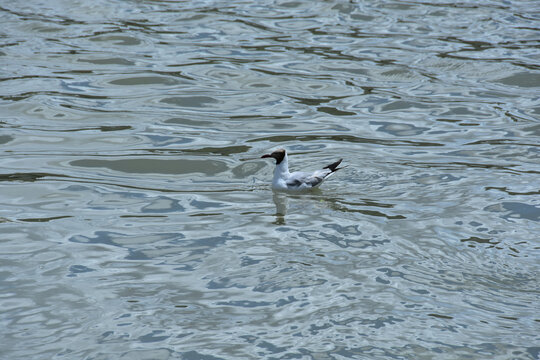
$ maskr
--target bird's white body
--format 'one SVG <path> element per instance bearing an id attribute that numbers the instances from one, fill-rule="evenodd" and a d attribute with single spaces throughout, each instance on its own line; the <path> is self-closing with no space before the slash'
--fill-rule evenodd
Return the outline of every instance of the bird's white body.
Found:
<path id="1" fill-rule="evenodd" d="M 337 167 L 341 161 L 341 160 L 324 168 L 311 173 L 305 172 L 296 172 L 290 173 L 288 166 L 288 157 L 285 151 L 281 149 L 269 155 L 265 155 L 264 157 L 275 157 L 277 162 L 274 172 L 272 183 L 272 189 L 280 191 L 304 191 L 313 189 L 319 186 L 338 169 Z"/>

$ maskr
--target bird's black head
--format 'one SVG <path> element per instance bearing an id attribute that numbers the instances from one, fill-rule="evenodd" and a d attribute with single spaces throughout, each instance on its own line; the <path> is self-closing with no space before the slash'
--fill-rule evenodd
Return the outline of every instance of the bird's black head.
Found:
<path id="1" fill-rule="evenodd" d="M 276 150 L 270 154 L 266 154 L 261 157 L 262 158 L 274 158 L 276 161 L 276 165 L 280 164 L 283 160 L 286 154 L 286 153 L 285 149 L 280 149 Z"/>

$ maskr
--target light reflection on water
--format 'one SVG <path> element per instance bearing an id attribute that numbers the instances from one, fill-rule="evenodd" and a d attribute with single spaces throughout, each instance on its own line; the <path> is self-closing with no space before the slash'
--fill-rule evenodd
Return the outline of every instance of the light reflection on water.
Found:
<path id="1" fill-rule="evenodd" d="M 147 359 L 330 358 L 539 358 L 538 275 L 540 108 L 538 104 L 537 20 L 532 0 L 507 3 L 321 2 L 186 3 L 166 2 L 56 2 L 3 4 L 0 8 L 4 28 L 0 56 L 2 62 L 0 191 L 2 351 L 8 358 L 142 358 Z M 273 168 L 259 156 L 278 146 L 288 148 L 292 169 L 313 169 L 342 157 L 348 165 L 314 193 L 301 195 L 273 194 L 269 186 Z"/>

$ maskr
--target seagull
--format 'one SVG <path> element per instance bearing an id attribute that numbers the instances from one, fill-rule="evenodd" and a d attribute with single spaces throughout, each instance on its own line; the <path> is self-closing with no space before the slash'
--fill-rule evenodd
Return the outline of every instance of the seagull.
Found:
<path id="1" fill-rule="evenodd" d="M 343 159 L 341 159 L 319 170 L 314 171 L 313 173 L 303 172 L 296 172 L 290 173 L 288 167 L 288 157 L 285 149 L 278 149 L 270 154 L 265 154 L 260 158 L 274 158 L 276 161 L 276 165 L 272 182 L 272 187 L 274 190 L 289 191 L 303 191 L 313 189 L 319 186 L 325 180 L 338 170 L 342 168 L 338 168 Z"/>

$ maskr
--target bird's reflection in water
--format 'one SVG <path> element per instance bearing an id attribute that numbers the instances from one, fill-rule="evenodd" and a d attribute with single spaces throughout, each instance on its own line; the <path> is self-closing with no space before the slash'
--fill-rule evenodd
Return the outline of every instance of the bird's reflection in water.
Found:
<path id="1" fill-rule="evenodd" d="M 275 212 L 276 219 L 275 224 L 280 225 L 285 224 L 285 217 L 289 209 L 289 199 L 292 198 L 293 204 L 296 200 L 297 202 L 306 201 L 314 201 L 315 199 L 321 201 L 320 195 L 322 194 L 321 189 L 314 189 L 310 191 L 302 194 L 291 194 L 284 192 L 273 192 L 273 199 L 276 209 L 276 214 Z"/>
<path id="2" fill-rule="evenodd" d="M 405 219 L 405 215 L 397 214 L 391 210 L 395 206 L 393 204 L 365 198 L 355 202 L 334 196 L 324 195 L 320 189 L 314 189 L 308 193 L 300 194 L 291 194 L 280 192 L 273 192 L 273 200 L 276 208 L 274 225 L 282 225 L 286 224 L 285 218 L 289 210 L 289 201 L 291 198 L 292 204 L 291 212 L 296 213 L 299 208 L 304 213 L 307 206 L 310 210 L 317 211 L 330 211 L 352 213 L 358 213 L 370 216 L 382 217 L 389 219 Z"/>
<path id="3" fill-rule="evenodd" d="M 287 214 L 288 206 L 288 202 L 289 200 L 287 195 L 283 193 L 279 193 L 275 192 L 273 194 L 273 200 L 276 207 L 276 214 L 275 212 L 276 219 L 275 224 L 280 225 L 286 224 L 285 223 L 285 215 Z"/>

